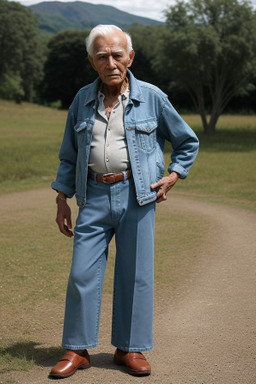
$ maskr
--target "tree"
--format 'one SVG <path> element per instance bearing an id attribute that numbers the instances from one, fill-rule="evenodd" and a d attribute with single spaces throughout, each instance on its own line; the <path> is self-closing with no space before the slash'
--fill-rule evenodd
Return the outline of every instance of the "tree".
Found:
<path id="1" fill-rule="evenodd" d="M 190 95 L 201 116 L 205 134 L 211 134 L 215 133 L 218 118 L 233 96 L 246 94 L 253 89 L 252 80 L 255 76 L 256 52 L 256 19 L 255 14 L 247 1 L 243 0 L 192 0 L 187 3 L 180 1 L 166 11 L 167 25 L 165 29 L 161 45 L 161 53 L 157 65 L 161 67 L 164 72 L 170 71 L 173 81 L 169 86 L 182 86 Z M 207 108 L 211 117 L 207 120 Z"/>
<path id="2" fill-rule="evenodd" d="M 85 38 L 89 33 L 89 31 L 66 31 L 53 36 L 48 45 L 49 52 L 44 69 L 45 73 L 42 85 L 42 93 L 45 100 L 49 102 L 60 100 L 61 102 L 62 108 L 68 108 L 70 105 L 77 91 L 83 86 L 92 81 L 97 77 L 96 73 L 92 68 L 87 58 L 87 54 L 85 46 Z"/>
<path id="3" fill-rule="evenodd" d="M 158 41 L 161 37 L 162 26 L 146 26 L 135 24 L 126 30 L 132 36 L 133 47 L 135 51 L 135 58 L 131 69 L 136 78 L 155 84 L 165 91 L 166 79 L 161 83 L 158 69 L 154 65 L 155 58 L 157 54 Z"/>
<path id="4" fill-rule="evenodd" d="M 37 22 L 31 10 L 17 3 L 4 0 L 0 0 L 0 97 L 10 99 L 30 101 L 35 100 L 35 89 L 42 76 L 41 42 Z"/>

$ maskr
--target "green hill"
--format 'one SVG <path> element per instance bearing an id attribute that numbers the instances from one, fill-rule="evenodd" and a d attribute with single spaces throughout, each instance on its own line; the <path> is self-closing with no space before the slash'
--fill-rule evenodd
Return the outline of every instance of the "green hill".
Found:
<path id="1" fill-rule="evenodd" d="M 69 29 L 74 29 L 79 30 L 93 27 L 98 24 L 113 24 L 118 26 L 123 29 L 128 27 L 135 23 L 145 25 L 158 25 L 162 24 L 161 22 L 147 18 L 136 16 L 126 12 L 121 11 L 114 7 L 105 5 L 95 5 L 90 3 L 77 1 L 78 2 L 67 2 L 67 3 L 56 1 L 51 2 L 43 2 L 28 7 L 33 11 L 39 22 L 39 27 L 42 33 L 50 33 L 52 34 Z"/>

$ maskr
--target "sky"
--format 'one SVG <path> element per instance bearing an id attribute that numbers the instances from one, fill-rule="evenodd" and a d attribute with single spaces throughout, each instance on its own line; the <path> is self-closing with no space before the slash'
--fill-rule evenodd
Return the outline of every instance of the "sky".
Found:
<path id="1" fill-rule="evenodd" d="M 113 6 L 123 11 L 134 14 L 138 16 L 141 16 L 153 19 L 155 20 L 164 21 L 165 18 L 163 14 L 163 10 L 167 8 L 167 7 L 176 3 L 176 0 L 87 0 L 86 2 L 94 4 L 101 4 Z M 27 6 L 38 3 L 44 0 L 15 0 L 15 1 Z M 251 2 L 256 9 L 256 0 L 251 0 Z M 74 1 L 72 0 L 59 0 L 65 2 L 70 1 Z M 53 0 L 45 0 L 48 1 L 55 1 Z"/>

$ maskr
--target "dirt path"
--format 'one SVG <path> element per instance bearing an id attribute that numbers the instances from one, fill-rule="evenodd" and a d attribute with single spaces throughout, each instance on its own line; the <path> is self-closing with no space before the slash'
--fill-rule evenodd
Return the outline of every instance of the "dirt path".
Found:
<path id="1" fill-rule="evenodd" d="M 256 240 L 256 214 L 248 211 L 220 205 L 194 201 L 174 195 L 165 204 L 165 210 L 173 210 L 173 204 L 178 212 L 197 213 L 209 222 L 210 230 L 200 247 L 198 260 L 187 280 L 183 282 L 175 292 L 158 294 L 155 301 L 155 311 L 154 350 L 146 354 L 152 366 L 152 375 L 145 378 L 136 378 L 128 375 L 113 365 L 112 361 L 113 347 L 109 346 L 110 330 L 110 297 L 105 300 L 102 312 L 102 323 L 100 337 L 100 347 L 92 351 L 92 369 L 85 371 L 79 371 L 69 379 L 53 381 L 69 384 L 89 383 L 94 384 L 104 383 L 117 384 L 127 383 L 200 384 L 256 384 Z M 47 377 L 50 367 L 50 361 L 48 366 L 36 367 L 28 372 L 13 372 L 4 376 L 0 383 L 11 383 L 10 378 L 15 378 L 15 383 L 24 384 L 41 384 L 52 383 Z M 48 192 L 42 190 L 26 195 L 30 203 L 35 198 L 49 198 Z M 12 205 L 16 202 L 13 196 Z"/>

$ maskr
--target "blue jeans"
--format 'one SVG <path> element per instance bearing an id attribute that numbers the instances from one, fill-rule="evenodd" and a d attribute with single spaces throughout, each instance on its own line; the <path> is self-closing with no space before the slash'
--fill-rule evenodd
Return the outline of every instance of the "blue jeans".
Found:
<path id="1" fill-rule="evenodd" d="M 63 348 L 76 350 L 92 348 L 98 346 L 98 335 L 103 284 L 108 252 L 108 244 L 115 233 L 116 251 L 113 303 L 112 334 L 112 345 L 124 351 L 143 351 L 152 349 L 153 319 L 153 292 L 154 288 L 153 277 L 155 203 L 150 203 L 141 207 L 137 202 L 133 179 L 110 184 L 97 183 L 93 180 L 88 180 L 86 206 L 80 209 L 75 228 L 73 258 L 67 291 L 65 316 L 63 336 Z"/>

